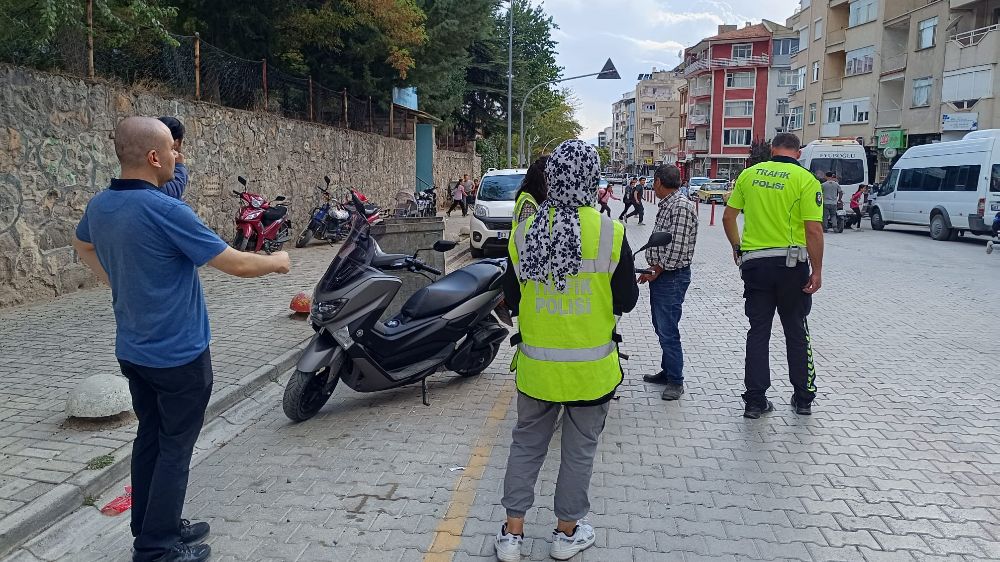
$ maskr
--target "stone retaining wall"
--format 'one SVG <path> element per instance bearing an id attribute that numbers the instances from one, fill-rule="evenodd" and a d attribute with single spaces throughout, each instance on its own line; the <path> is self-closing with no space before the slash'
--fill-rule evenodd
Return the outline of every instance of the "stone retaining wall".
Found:
<path id="1" fill-rule="evenodd" d="M 167 99 L 156 94 L 0 64 L 0 307 L 49 298 L 92 284 L 94 279 L 79 261 L 71 246 L 75 227 L 89 199 L 119 172 L 111 136 L 115 124 L 127 115 L 175 115 L 184 122 L 187 129 L 184 151 L 192 178 L 184 200 L 226 240 L 231 239 L 238 202 L 230 190 L 240 188 L 236 176 L 243 175 L 252 181 L 250 187 L 270 197 L 287 196 L 294 227 L 300 230 L 317 198 L 313 186 L 322 184 L 324 175 L 329 175 L 338 187 L 359 187 L 372 201 L 391 208 L 396 191 L 415 186 L 415 148 L 412 142 L 281 118 L 273 114 L 248 112 L 184 99 Z M 439 150 L 435 155 L 435 184 L 443 185 L 443 178 L 479 170 L 477 156 Z"/>

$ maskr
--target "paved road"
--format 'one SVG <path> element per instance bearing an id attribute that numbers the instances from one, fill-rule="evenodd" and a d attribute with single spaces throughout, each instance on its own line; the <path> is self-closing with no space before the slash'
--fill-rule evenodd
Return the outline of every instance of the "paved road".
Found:
<path id="1" fill-rule="evenodd" d="M 645 288 L 638 309 L 623 320 L 624 350 L 632 356 L 604 434 L 593 479 L 591 523 L 598 529 L 597 545 L 579 557 L 583 560 L 1000 560 L 1000 407 L 994 397 L 997 380 L 995 335 L 1000 327 L 1000 301 L 994 297 L 1000 262 L 983 251 L 983 241 L 943 243 L 909 231 L 851 232 L 829 236 L 825 279 L 811 318 L 820 392 L 812 417 L 798 417 L 786 406 L 789 394 L 780 329 L 771 344 L 776 412 L 757 421 L 743 420 L 740 399 L 745 329 L 740 282 L 720 226 L 708 227 L 708 209 L 703 206 L 700 240 L 682 331 L 688 363 L 688 390 L 680 402 L 666 403 L 640 378 L 658 365 L 658 347 L 651 330 Z M 317 419 L 290 425 L 274 396 L 245 431 L 193 468 L 187 517 L 212 521 L 214 560 L 488 560 L 502 513 L 499 496 L 512 425 L 514 393 L 507 348 L 484 375 L 469 381 L 441 373 L 430 385 L 431 407 L 421 406 L 418 387 L 365 396 L 340 387 Z M 81 538 L 73 551 L 42 548 L 55 539 L 43 536 L 19 561 L 59 558 L 77 560 L 128 560 L 128 538 L 124 520 L 100 536 Z M 536 508 L 529 512 L 524 553 L 535 561 L 547 557 L 558 439 L 540 477 Z M 634 247 L 649 235 L 651 217 L 646 227 L 627 227 Z M 77 516 L 102 517 L 90 507 Z"/>

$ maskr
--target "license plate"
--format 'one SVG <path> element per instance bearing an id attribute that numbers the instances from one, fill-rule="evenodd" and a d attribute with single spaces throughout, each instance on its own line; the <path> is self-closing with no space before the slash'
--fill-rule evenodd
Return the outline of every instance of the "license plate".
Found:
<path id="1" fill-rule="evenodd" d="M 498 232 L 497 234 L 497 238 L 502 240 L 504 239 L 508 239 L 509 237 L 509 232 Z"/>
<path id="2" fill-rule="evenodd" d="M 994 211 L 1000 211 L 1000 202 L 996 202 L 991 204 L 991 210 Z"/>

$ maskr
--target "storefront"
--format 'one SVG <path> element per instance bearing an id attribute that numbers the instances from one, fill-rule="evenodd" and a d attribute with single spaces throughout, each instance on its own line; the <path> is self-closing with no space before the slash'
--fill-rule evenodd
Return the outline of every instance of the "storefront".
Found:
<path id="1" fill-rule="evenodd" d="M 892 166 L 905 150 L 908 142 L 906 131 L 902 129 L 893 129 L 876 132 L 876 146 L 877 154 L 875 175 L 873 179 L 875 183 L 880 183 L 887 177 Z"/>

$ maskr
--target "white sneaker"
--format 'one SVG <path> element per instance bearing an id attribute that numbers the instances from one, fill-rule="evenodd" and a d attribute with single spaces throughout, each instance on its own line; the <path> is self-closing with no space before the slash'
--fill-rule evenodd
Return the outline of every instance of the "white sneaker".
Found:
<path id="1" fill-rule="evenodd" d="M 994 245 L 995 245 L 993 241 L 989 241 L 987 244 L 986 249 L 986 253 L 988 254 L 992 254 L 994 250 Z"/>
<path id="2" fill-rule="evenodd" d="M 506 529 L 506 524 L 504 524 L 500 532 L 498 532 L 495 538 L 495 548 L 497 559 L 503 562 L 520 562 L 521 558 L 521 546 L 523 542 L 523 535 L 517 535 L 508 533 Z"/>
<path id="3" fill-rule="evenodd" d="M 557 560 L 567 560 L 594 544 L 596 537 L 595 532 L 592 526 L 584 523 L 579 523 L 573 535 L 569 537 L 562 532 L 557 530 L 553 532 L 550 556 Z"/>

